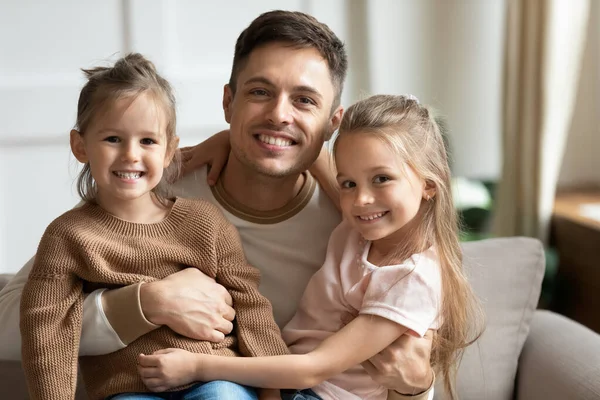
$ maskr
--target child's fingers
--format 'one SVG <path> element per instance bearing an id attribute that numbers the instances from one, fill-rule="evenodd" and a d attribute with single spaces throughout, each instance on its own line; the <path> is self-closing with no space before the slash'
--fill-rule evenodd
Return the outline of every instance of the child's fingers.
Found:
<path id="1" fill-rule="evenodd" d="M 144 367 L 157 367 L 158 365 L 158 357 L 151 355 L 147 355 L 141 354 L 139 355 L 138 356 L 138 365 Z"/>
<path id="2" fill-rule="evenodd" d="M 148 379 L 143 379 L 143 382 L 146 387 L 150 390 L 154 392 L 163 392 L 169 389 L 166 385 L 164 385 L 162 381 L 156 378 L 152 378 Z"/>
<path id="3" fill-rule="evenodd" d="M 221 172 L 227 160 L 228 159 L 225 159 L 221 160 L 213 160 L 212 164 L 210 166 L 207 176 L 207 181 L 210 186 L 214 185 L 218 179 Z"/>
<path id="4" fill-rule="evenodd" d="M 156 378 L 160 378 L 161 376 L 160 371 L 159 373 L 158 368 L 150 367 L 143 367 L 138 365 L 137 368 L 138 369 L 138 373 L 142 379 Z"/>
<path id="5" fill-rule="evenodd" d="M 167 349 L 161 349 L 154 352 L 153 351 L 153 355 L 168 354 L 173 352 L 177 350 L 178 349 L 169 348 L 165 348 Z"/>

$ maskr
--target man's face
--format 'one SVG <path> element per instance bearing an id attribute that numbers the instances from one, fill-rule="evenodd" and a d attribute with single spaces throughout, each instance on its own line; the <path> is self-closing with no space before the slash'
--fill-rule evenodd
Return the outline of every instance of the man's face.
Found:
<path id="1" fill-rule="evenodd" d="M 229 86 L 225 86 L 223 103 L 226 119 L 230 126 L 231 145 L 233 154 L 242 164 L 260 174 L 272 177 L 284 177 L 305 171 L 316 159 L 324 142 L 338 126 L 342 115 L 341 106 L 332 113 L 332 106 L 334 99 L 334 89 L 327 62 L 315 48 L 298 49 L 279 43 L 271 43 L 253 50 L 237 77 L 235 96 Z"/>

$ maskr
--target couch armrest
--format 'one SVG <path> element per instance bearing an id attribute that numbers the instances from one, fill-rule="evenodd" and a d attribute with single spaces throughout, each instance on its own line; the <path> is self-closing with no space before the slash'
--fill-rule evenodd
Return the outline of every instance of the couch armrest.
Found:
<path id="1" fill-rule="evenodd" d="M 547 311 L 536 311 L 531 325 L 531 329 L 520 357 L 517 378 L 517 399 L 526 400 L 600 399 L 600 336 L 594 332 L 580 324 L 557 314 Z"/>

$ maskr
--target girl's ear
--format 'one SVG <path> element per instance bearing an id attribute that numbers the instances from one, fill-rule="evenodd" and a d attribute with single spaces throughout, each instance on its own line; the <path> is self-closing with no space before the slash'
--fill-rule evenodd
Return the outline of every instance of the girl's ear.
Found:
<path id="1" fill-rule="evenodd" d="M 167 168 L 170 164 L 172 161 L 176 151 L 178 150 L 179 143 L 180 139 L 178 136 L 174 136 L 169 142 L 166 154 L 165 153 L 164 167 L 162 168 Z"/>
<path id="2" fill-rule="evenodd" d="M 423 192 L 423 198 L 428 201 L 436 196 L 436 186 L 434 182 L 430 180 L 425 180 L 425 184 Z"/>
<path id="3" fill-rule="evenodd" d="M 70 131 L 70 146 L 73 154 L 78 161 L 84 164 L 88 162 L 88 158 L 86 153 L 84 144 L 83 137 L 80 132 L 74 129 Z"/>

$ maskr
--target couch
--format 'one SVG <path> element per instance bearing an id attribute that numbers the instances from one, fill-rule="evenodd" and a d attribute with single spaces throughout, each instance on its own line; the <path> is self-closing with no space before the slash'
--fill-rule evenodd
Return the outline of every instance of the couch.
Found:
<path id="1" fill-rule="evenodd" d="M 502 238 L 463 243 L 465 268 L 477 294 L 482 300 L 486 316 L 486 330 L 480 339 L 468 348 L 459 369 L 457 383 L 460 399 L 493 400 L 531 400 L 600 399 L 600 335 L 573 321 L 548 311 L 536 310 L 545 266 L 543 249 L 539 241 L 527 238 Z M 27 399 L 26 387 L 19 362 L 0 360 L 0 399 Z M 438 381 L 435 399 L 447 399 Z M 86 399 L 85 395 L 80 391 L 76 399 Z"/>

